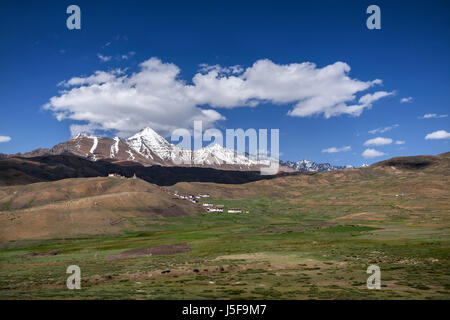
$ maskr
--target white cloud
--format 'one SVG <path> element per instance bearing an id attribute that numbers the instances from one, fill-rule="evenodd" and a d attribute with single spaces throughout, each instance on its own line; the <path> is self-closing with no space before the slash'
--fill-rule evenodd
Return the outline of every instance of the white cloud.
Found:
<path id="1" fill-rule="evenodd" d="M 72 125 L 72 134 L 82 131 L 92 132 L 96 130 L 107 131 L 114 131 L 121 136 L 127 136 L 148 125 L 162 134 L 168 134 L 173 130 L 180 127 L 191 128 L 194 120 L 202 120 L 205 128 L 225 118 L 215 110 L 199 108 L 195 99 L 187 95 L 188 86 L 182 81 L 177 79 L 180 70 L 175 65 L 161 62 L 160 60 L 153 58 L 141 64 L 138 72 L 129 75 L 119 70 L 115 70 L 107 72 L 99 71 L 88 77 L 76 77 L 62 83 L 70 88 L 51 98 L 44 108 L 52 111 L 58 120 L 69 119 L 82 122 Z"/>
<path id="2" fill-rule="evenodd" d="M 397 140 L 395 143 L 395 144 L 400 145 L 406 144 L 405 143 L 405 141 Z"/>
<path id="3" fill-rule="evenodd" d="M 411 97 L 405 97 L 401 99 L 400 102 L 401 103 L 407 103 L 412 102 L 413 98 Z"/>
<path id="4" fill-rule="evenodd" d="M 378 151 L 374 149 L 368 148 L 362 154 L 363 157 L 366 158 L 372 158 L 381 156 L 385 155 L 385 153 Z"/>
<path id="5" fill-rule="evenodd" d="M 9 142 L 11 139 L 11 137 L 7 136 L 0 136 L 0 143 L 5 142 Z"/>
<path id="6" fill-rule="evenodd" d="M 111 60 L 113 58 L 110 56 L 105 56 L 99 53 L 98 52 L 97 57 L 103 62 L 107 62 Z"/>
<path id="7" fill-rule="evenodd" d="M 197 73 L 193 79 L 194 86 L 190 88 L 190 94 L 195 95 L 200 103 L 205 103 L 215 107 L 233 108 L 239 106 L 254 106 L 260 103 L 269 102 L 276 104 L 294 104 L 293 108 L 287 113 L 291 116 L 304 117 L 323 114 L 327 118 L 343 114 L 349 114 L 355 116 L 359 116 L 365 108 L 371 108 L 371 103 L 385 95 L 375 93 L 372 99 L 365 98 L 359 103 L 350 104 L 356 99 L 355 95 L 377 84 L 381 84 L 381 80 L 376 80 L 364 82 L 348 77 L 350 67 L 341 61 L 318 69 L 315 64 L 307 62 L 303 63 L 294 63 L 286 65 L 278 65 L 267 59 L 256 61 L 251 67 L 244 70 L 241 74 L 223 75 L 216 68 L 205 73 Z"/>
<path id="8" fill-rule="evenodd" d="M 101 84 L 109 82 L 115 80 L 117 76 L 123 73 L 123 71 L 119 69 L 116 69 L 108 72 L 100 71 L 93 72 L 95 73 L 88 77 L 74 77 L 67 81 L 63 81 L 58 84 L 60 86 L 69 87 L 85 85 Z"/>
<path id="9" fill-rule="evenodd" d="M 393 92 L 379 91 L 372 94 L 370 94 L 370 93 L 363 96 L 359 99 L 359 103 L 363 104 L 364 105 L 368 105 L 380 99 L 381 98 L 392 95 L 395 93 Z"/>
<path id="10" fill-rule="evenodd" d="M 351 150 L 351 147 L 349 146 L 345 146 L 340 148 L 334 147 L 333 147 L 325 149 L 322 150 L 322 153 L 333 153 L 349 151 Z"/>
<path id="11" fill-rule="evenodd" d="M 430 114 L 426 114 L 423 116 L 418 118 L 421 119 L 432 119 L 445 118 L 449 116 L 447 114 L 443 114 L 439 115 L 434 113 L 428 113 Z"/>
<path id="12" fill-rule="evenodd" d="M 393 140 L 389 138 L 377 137 L 372 139 L 367 140 L 364 144 L 366 146 L 374 145 L 375 146 L 379 146 L 391 144 L 393 141 Z"/>
<path id="13" fill-rule="evenodd" d="M 368 131 L 368 133 L 373 134 L 379 133 L 383 133 L 391 130 L 400 126 L 398 124 L 394 124 L 394 125 L 386 127 L 382 127 Z"/>
<path id="14" fill-rule="evenodd" d="M 426 135 L 425 138 L 427 140 L 445 139 L 450 139 L 450 133 L 444 130 L 439 130 L 437 131 L 436 131 Z"/>
<path id="15" fill-rule="evenodd" d="M 122 134 L 132 133 L 145 126 L 150 126 L 161 133 L 167 133 L 175 128 L 192 126 L 193 120 L 203 120 L 206 125 L 213 125 L 224 118 L 214 109 L 205 110 L 205 106 L 216 108 L 254 107 L 260 104 L 269 102 L 280 105 L 293 104 L 293 108 L 289 111 L 288 115 L 303 117 L 315 115 L 323 115 L 327 118 L 344 114 L 358 116 L 366 109 L 371 108 L 373 102 L 393 93 L 381 91 L 364 95 L 355 103 L 356 95 L 383 82 L 378 79 L 365 82 L 348 77 L 350 67 L 341 61 L 321 68 L 310 62 L 279 65 L 267 59 L 256 61 L 252 66 L 245 69 L 240 66 L 223 67 L 219 66 L 200 65 L 201 71 L 194 76 L 191 84 L 179 78 L 180 70 L 175 64 L 164 63 L 157 58 L 152 58 L 140 64 L 140 68 L 136 73 L 128 74 L 123 70 L 98 71 L 87 77 L 76 77 L 60 83 L 69 88 L 51 99 L 43 108 L 53 111 L 58 120 L 69 119 L 83 122 L 77 126 L 81 125 L 91 130 L 115 130 Z"/>

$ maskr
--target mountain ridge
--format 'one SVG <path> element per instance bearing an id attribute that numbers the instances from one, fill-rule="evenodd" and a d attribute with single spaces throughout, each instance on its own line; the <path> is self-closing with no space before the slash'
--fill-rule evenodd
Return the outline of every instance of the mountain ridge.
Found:
<path id="1" fill-rule="evenodd" d="M 240 154 L 233 150 L 225 148 L 215 143 L 196 150 L 184 149 L 171 143 L 148 126 L 135 134 L 125 139 L 117 137 L 112 138 L 93 135 L 85 132 L 78 133 L 75 137 L 49 148 L 39 148 L 29 152 L 7 155 L 2 154 L 0 158 L 24 157 L 28 158 L 53 155 L 72 155 L 86 158 L 92 161 L 104 160 L 114 163 L 132 162 L 146 166 L 158 165 L 163 166 L 204 167 L 227 170 L 255 171 L 270 164 L 268 158 L 257 159 L 247 154 Z M 308 160 L 294 161 L 280 161 L 280 171 L 289 172 L 295 171 L 306 172 L 321 172 L 335 170 L 341 170 L 349 167 L 335 166 L 328 163 L 318 163 Z"/>

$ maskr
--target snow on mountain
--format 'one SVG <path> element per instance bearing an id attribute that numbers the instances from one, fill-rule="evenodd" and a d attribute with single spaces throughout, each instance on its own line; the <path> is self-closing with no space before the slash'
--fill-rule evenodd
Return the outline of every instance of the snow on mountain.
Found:
<path id="1" fill-rule="evenodd" d="M 129 156 L 127 160 L 135 160 L 135 157 L 131 151 L 132 150 L 128 150 L 125 152 L 127 152 Z"/>
<path id="2" fill-rule="evenodd" d="M 153 159 L 156 157 L 166 162 L 170 162 L 173 164 L 188 164 L 212 166 L 219 166 L 223 164 L 232 165 L 253 166 L 258 165 L 258 161 L 252 160 L 244 155 L 237 154 L 235 151 L 223 147 L 218 144 L 213 144 L 206 147 L 194 150 L 183 149 L 169 142 L 150 128 L 145 128 L 125 141 L 131 149 L 148 159 Z"/>
<path id="3" fill-rule="evenodd" d="M 267 167 L 272 159 L 262 155 L 256 156 L 245 154 L 241 154 L 232 149 L 227 148 L 215 143 L 195 150 L 185 149 L 171 143 L 150 128 L 145 128 L 127 139 L 99 137 L 85 133 L 80 133 L 72 139 L 57 145 L 50 149 L 41 150 L 37 153 L 31 153 L 40 155 L 47 154 L 53 155 L 62 154 L 72 154 L 90 159 L 94 161 L 100 160 L 117 161 L 133 161 L 145 165 L 153 165 L 172 166 L 183 165 L 235 170 L 258 170 L 262 167 Z M 319 164 L 305 159 L 297 162 L 288 161 L 284 162 L 280 161 L 280 171 L 293 170 L 306 172 L 339 170 L 351 167 L 352 166 L 334 166 L 328 163 Z"/>
<path id="4" fill-rule="evenodd" d="M 147 127 L 126 140 L 126 143 L 134 150 L 146 158 L 154 159 L 153 155 L 157 155 L 160 159 L 167 160 L 171 159 L 171 155 L 172 145 L 165 139 L 159 135 L 152 129 Z"/>
<path id="5" fill-rule="evenodd" d="M 341 170 L 353 167 L 348 165 L 346 166 L 335 166 L 328 163 L 317 163 L 309 160 L 303 159 L 305 160 L 297 161 L 298 162 L 286 161 L 287 162 L 280 161 L 280 165 L 289 167 L 293 169 L 297 170 L 301 172 L 324 172 L 336 170 Z"/>
<path id="6" fill-rule="evenodd" d="M 89 137 L 93 140 L 93 144 L 89 152 L 90 152 L 91 155 L 92 153 L 92 159 L 95 161 L 97 161 L 97 158 L 95 153 L 94 153 L 98 145 L 98 138 L 95 136 L 93 136 Z"/>
<path id="7" fill-rule="evenodd" d="M 87 133 L 85 132 L 81 132 L 77 134 L 73 139 L 74 140 L 82 138 L 88 138 L 92 137 Z"/>
<path id="8" fill-rule="evenodd" d="M 93 138 L 92 136 L 93 142 L 93 144 L 90 150 L 90 153 L 93 154 L 94 154 L 95 151 L 98 145 L 98 138 L 94 136 Z"/>
<path id="9" fill-rule="evenodd" d="M 250 158 L 243 154 L 239 154 L 233 150 L 229 149 L 223 147 L 218 144 L 214 143 L 214 144 L 193 151 L 193 157 L 194 163 L 198 164 L 211 165 L 216 165 L 227 164 L 232 165 L 255 166 L 261 163 Z"/>
<path id="10" fill-rule="evenodd" d="M 115 144 L 111 145 L 110 154 L 110 158 L 115 158 L 119 151 L 119 146 L 120 138 L 118 137 L 116 137 L 113 139 Z"/>

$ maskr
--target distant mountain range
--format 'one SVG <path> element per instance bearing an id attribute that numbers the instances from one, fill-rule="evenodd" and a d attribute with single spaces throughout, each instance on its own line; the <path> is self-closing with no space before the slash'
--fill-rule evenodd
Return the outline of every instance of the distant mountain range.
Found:
<path id="1" fill-rule="evenodd" d="M 224 170 L 256 171 L 269 164 L 267 160 L 259 160 L 244 154 L 239 154 L 233 150 L 225 148 L 217 144 L 194 150 L 184 149 L 172 144 L 148 126 L 127 139 L 101 137 L 85 133 L 81 133 L 65 142 L 60 143 L 49 149 L 36 149 L 28 153 L 10 155 L 0 154 L 0 159 L 20 156 L 26 158 L 53 155 L 73 155 L 83 157 L 92 161 L 103 160 L 122 165 L 133 165 L 137 163 L 145 166 L 158 165 L 163 166 L 206 167 Z M 285 161 L 280 161 L 280 171 L 292 172 L 297 171 L 303 172 L 341 170 L 350 166 L 335 166 L 328 163 L 320 164 L 305 159 L 297 162 Z"/>
<path id="2" fill-rule="evenodd" d="M 288 167 L 301 172 L 324 172 L 336 170 L 342 170 L 352 168 L 354 167 L 350 165 L 344 166 L 338 166 L 332 165 L 328 163 L 318 163 L 308 160 L 305 159 L 300 161 L 295 162 L 289 161 L 283 162 L 285 161 L 280 161 L 280 165 L 286 167 Z"/>

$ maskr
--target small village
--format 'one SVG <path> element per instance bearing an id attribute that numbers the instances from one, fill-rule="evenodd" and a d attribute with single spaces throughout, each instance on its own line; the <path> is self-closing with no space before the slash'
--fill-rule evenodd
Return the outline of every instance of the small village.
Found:
<path id="1" fill-rule="evenodd" d="M 208 198 L 212 197 L 208 194 L 188 195 L 183 195 L 178 193 L 178 191 L 173 192 L 173 194 L 177 198 L 186 200 L 196 204 L 198 204 L 200 199 L 204 198 Z M 224 211 L 224 207 L 226 207 L 222 204 L 219 204 L 215 205 L 212 203 L 202 203 L 202 207 L 204 208 L 206 212 L 211 213 L 223 213 Z M 249 211 L 245 211 L 239 208 L 231 208 L 227 210 L 227 213 L 249 213 Z"/>
<path id="2" fill-rule="evenodd" d="M 124 179 L 128 177 L 126 177 L 116 173 L 109 173 L 108 176 L 109 178 L 113 177 L 111 178 L 119 178 Z M 135 172 L 131 178 L 132 179 L 137 179 Z"/>
<path id="3" fill-rule="evenodd" d="M 185 195 L 178 193 L 178 191 L 175 191 L 171 194 L 179 199 L 182 199 L 190 202 L 196 204 L 200 204 L 198 200 L 206 198 L 211 198 L 210 194 Z M 216 204 L 205 202 L 207 203 L 201 203 L 202 207 L 206 212 L 211 213 L 224 213 L 225 207 L 223 204 L 219 204 L 215 205 Z M 243 209 L 237 208 L 230 208 L 225 211 L 228 213 L 234 214 L 245 213 L 249 213 L 249 210 L 244 211 Z M 118 178 L 125 179 L 126 177 L 116 173 L 110 173 L 107 177 L 114 178 Z M 133 177 L 130 179 L 137 179 L 136 174 L 133 174 Z"/>

